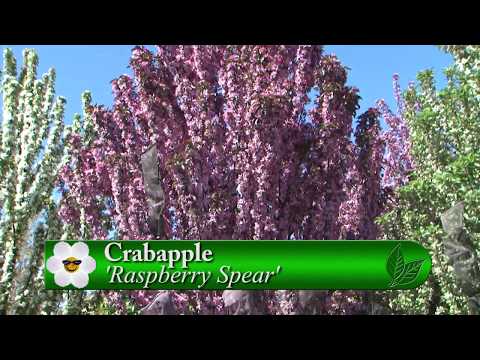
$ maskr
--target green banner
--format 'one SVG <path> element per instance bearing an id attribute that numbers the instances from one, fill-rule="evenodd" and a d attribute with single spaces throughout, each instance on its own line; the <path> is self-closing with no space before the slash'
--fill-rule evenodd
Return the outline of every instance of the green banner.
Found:
<path id="1" fill-rule="evenodd" d="M 107 290 L 188 289 L 192 290 L 261 289 L 374 290 L 412 289 L 426 281 L 431 268 L 431 259 L 428 252 L 420 244 L 410 241 L 384 241 L 342 240 L 328 241 L 272 240 L 268 241 L 238 240 L 223 241 L 217 240 L 188 241 L 183 240 L 161 241 L 101 241 L 69 242 L 47 241 L 45 249 L 45 283 L 47 289 L 72 289 Z"/>

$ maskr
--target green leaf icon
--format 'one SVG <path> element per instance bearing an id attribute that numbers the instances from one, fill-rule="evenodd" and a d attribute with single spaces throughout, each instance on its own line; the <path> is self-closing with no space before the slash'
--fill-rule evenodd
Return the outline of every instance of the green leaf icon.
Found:
<path id="1" fill-rule="evenodd" d="M 399 285 L 406 285 L 413 281 L 417 276 L 420 271 L 421 267 L 425 260 L 418 260 L 407 263 L 405 266 L 405 269 L 403 275 L 399 281 Z"/>
<path id="2" fill-rule="evenodd" d="M 387 260 L 387 270 L 392 280 L 389 287 L 392 287 L 406 285 L 410 283 L 416 279 L 425 260 L 416 260 L 405 263 L 405 260 L 401 251 L 401 244 L 398 244 L 392 251 L 389 256 Z"/>
<path id="3" fill-rule="evenodd" d="M 401 251 L 401 246 L 399 243 L 392 251 L 388 258 L 387 263 L 387 270 L 390 275 L 392 279 L 392 283 L 391 283 L 390 287 L 397 285 L 399 281 L 402 277 L 404 272 L 405 267 L 405 263 L 403 255 Z"/>

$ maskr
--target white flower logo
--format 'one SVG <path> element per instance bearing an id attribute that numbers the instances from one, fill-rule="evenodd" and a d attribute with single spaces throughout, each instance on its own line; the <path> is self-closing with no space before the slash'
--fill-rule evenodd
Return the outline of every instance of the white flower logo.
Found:
<path id="1" fill-rule="evenodd" d="M 48 270 L 54 274 L 54 280 L 57 285 L 63 287 L 73 284 L 77 288 L 83 288 L 88 284 L 89 278 L 88 274 L 95 270 L 96 266 L 96 263 L 94 259 L 88 255 L 89 251 L 88 245 L 82 242 L 78 242 L 71 246 L 65 242 L 58 242 L 54 248 L 54 256 L 49 258 L 46 264 Z"/>

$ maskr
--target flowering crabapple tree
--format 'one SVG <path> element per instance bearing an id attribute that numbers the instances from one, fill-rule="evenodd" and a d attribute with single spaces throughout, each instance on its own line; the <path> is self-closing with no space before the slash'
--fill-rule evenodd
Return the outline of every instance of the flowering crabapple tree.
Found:
<path id="1" fill-rule="evenodd" d="M 134 77 L 124 75 L 113 81 L 114 104 L 111 109 L 86 103 L 84 119 L 77 118 L 75 129 L 68 140 L 68 160 L 61 171 L 59 184 L 63 195 L 60 212 L 66 237 L 131 240 L 144 239 L 249 239 L 253 240 L 374 239 L 379 235 L 374 220 L 382 211 L 385 200 L 381 180 L 385 142 L 381 136 L 377 110 L 371 109 L 361 116 L 354 132 L 353 127 L 359 100 L 358 90 L 347 85 L 347 72 L 335 56 L 325 54 L 321 46 L 158 46 L 155 53 L 144 47 L 134 47 L 130 62 Z M 351 292 L 285 291 L 171 291 L 160 293 L 168 311 L 180 314 L 260 313 L 283 314 L 314 313 L 357 313 L 367 311 L 365 294 Z M 162 213 L 162 233 L 153 234 L 148 225 L 148 207 L 142 175 L 141 156 L 151 145 L 156 146 L 161 183 L 166 198 Z M 114 292 L 107 295 L 115 312 L 124 313 L 128 304 L 134 304 L 136 309 L 150 305 L 156 292 L 138 291 L 123 295 Z"/>
<path id="2" fill-rule="evenodd" d="M 0 312 L 5 314 L 32 313 L 50 313 L 58 308 L 61 294 L 45 291 L 43 283 L 43 251 L 45 238 L 58 236 L 57 227 L 56 206 L 51 196 L 55 181 L 60 168 L 64 149 L 64 128 L 63 119 L 65 100 L 62 96 L 54 99 L 55 72 L 52 68 L 41 79 L 37 79 L 38 55 L 31 49 L 25 49 L 23 53 L 24 64 L 17 76 L 16 61 L 10 48 L 4 50 L 1 91 L 3 96 L 3 109 L 0 134 L 0 202 L 1 206 L 0 219 Z"/>
<path id="3" fill-rule="evenodd" d="M 393 312 L 415 314 L 469 314 L 469 295 L 480 296 L 480 290 L 477 286 L 476 294 L 465 294 L 458 286 L 454 269 L 446 254 L 444 240 L 446 233 L 442 228 L 441 215 L 455 204 L 463 202 L 465 209 L 465 230 L 469 234 L 472 248 L 478 258 L 480 247 L 480 223 L 478 213 L 480 202 L 480 154 L 478 144 L 480 140 L 479 103 L 480 48 L 476 46 L 447 46 L 443 49 L 447 51 L 455 58 L 453 64 L 444 71 L 447 79 L 447 85 L 441 90 L 436 89 L 432 70 L 428 70 L 417 74 L 418 84 L 412 83 L 402 96 L 397 89 L 398 114 L 391 113 L 383 104 L 379 104 L 387 122 L 405 123 L 406 127 L 400 126 L 396 135 L 388 139 L 392 142 L 403 137 L 402 143 L 391 148 L 395 150 L 387 156 L 396 164 L 398 176 L 388 178 L 395 194 L 393 201 L 379 220 L 385 239 L 410 239 L 421 242 L 430 252 L 432 259 L 432 272 L 428 281 L 419 288 L 389 295 L 389 302 Z"/>
<path id="4" fill-rule="evenodd" d="M 44 267 L 43 254 L 45 240 L 64 239 L 73 234 L 65 233 L 58 214 L 58 196 L 54 188 L 59 175 L 59 171 L 70 159 L 64 145 L 71 132 L 78 133 L 80 117 L 76 116 L 73 127 L 64 125 L 64 112 L 66 101 L 62 96 L 55 99 L 55 72 L 52 67 L 41 79 L 37 79 L 38 56 L 33 49 L 25 49 L 23 53 L 23 66 L 18 74 L 15 57 L 10 49 L 5 49 L 4 54 L 1 88 L 3 107 L 0 135 L 0 311 L 4 314 L 36 314 L 91 313 L 96 312 L 101 300 L 97 294 L 88 294 L 84 292 L 47 291 L 43 282 Z M 87 92 L 82 99 L 86 107 L 90 98 Z M 81 237 L 70 236 L 70 240 Z"/>

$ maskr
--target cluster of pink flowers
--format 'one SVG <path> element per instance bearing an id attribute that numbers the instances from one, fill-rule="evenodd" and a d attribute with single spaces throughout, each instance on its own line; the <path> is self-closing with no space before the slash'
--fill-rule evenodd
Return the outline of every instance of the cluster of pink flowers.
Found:
<path id="1" fill-rule="evenodd" d="M 374 221 L 383 211 L 385 200 L 381 181 L 385 148 L 385 143 L 381 136 L 378 110 L 371 108 L 360 116 L 355 132 L 355 157 L 347 171 L 347 200 L 342 203 L 340 215 L 343 218 L 344 230 L 347 239 L 376 239 L 379 231 Z"/>
<path id="2" fill-rule="evenodd" d="M 114 228 L 120 239 L 152 239 L 147 223 L 147 207 L 143 184 L 140 156 L 152 144 L 156 144 L 162 184 L 166 200 L 163 215 L 163 239 L 371 239 L 378 235 L 373 219 L 381 212 L 382 196 L 381 176 L 385 143 L 390 155 L 387 165 L 393 167 L 397 157 L 402 157 L 407 169 L 411 161 L 395 146 L 405 135 L 405 128 L 397 126 L 397 117 L 383 112 L 393 131 L 381 139 L 377 111 L 372 109 L 361 117 L 352 141 L 353 123 L 358 107 L 358 90 L 346 85 L 347 72 L 336 57 L 324 54 L 321 46 L 158 46 L 156 54 L 140 46 L 133 50 L 130 64 L 134 77 L 123 76 L 112 82 L 115 99 L 114 108 L 93 107 L 90 114 L 95 126 L 95 139 L 87 144 L 81 142 L 80 135 L 70 137 L 71 159 L 61 173 L 63 196 L 61 214 L 64 222 L 75 226 L 83 215 L 93 237 L 104 240 Z M 221 292 L 188 291 L 170 293 L 178 313 L 225 313 Z M 265 307 L 269 313 L 298 313 L 295 292 L 264 292 Z M 328 293 L 324 298 L 325 312 L 347 313 L 357 311 L 362 304 L 358 297 Z M 140 307 L 149 303 L 155 293 L 137 292 L 132 295 Z M 311 109 L 305 110 L 313 89 L 317 95 Z M 384 174 L 389 184 L 393 176 L 388 167 Z"/>
<path id="3" fill-rule="evenodd" d="M 377 108 L 388 125 L 389 129 L 382 134 L 386 147 L 386 152 L 384 160 L 384 167 L 383 186 L 393 189 L 408 183 L 408 175 L 414 168 L 414 163 L 411 154 L 411 147 L 409 129 L 404 117 L 405 107 L 403 98 L 400 90 L 399 77 L 396 73 L 393 77 L 393 82 L 394 96 L 397 103 L 397 112 L 393 113 L 389 108 L 383 99 L 377 102 Z"/>

